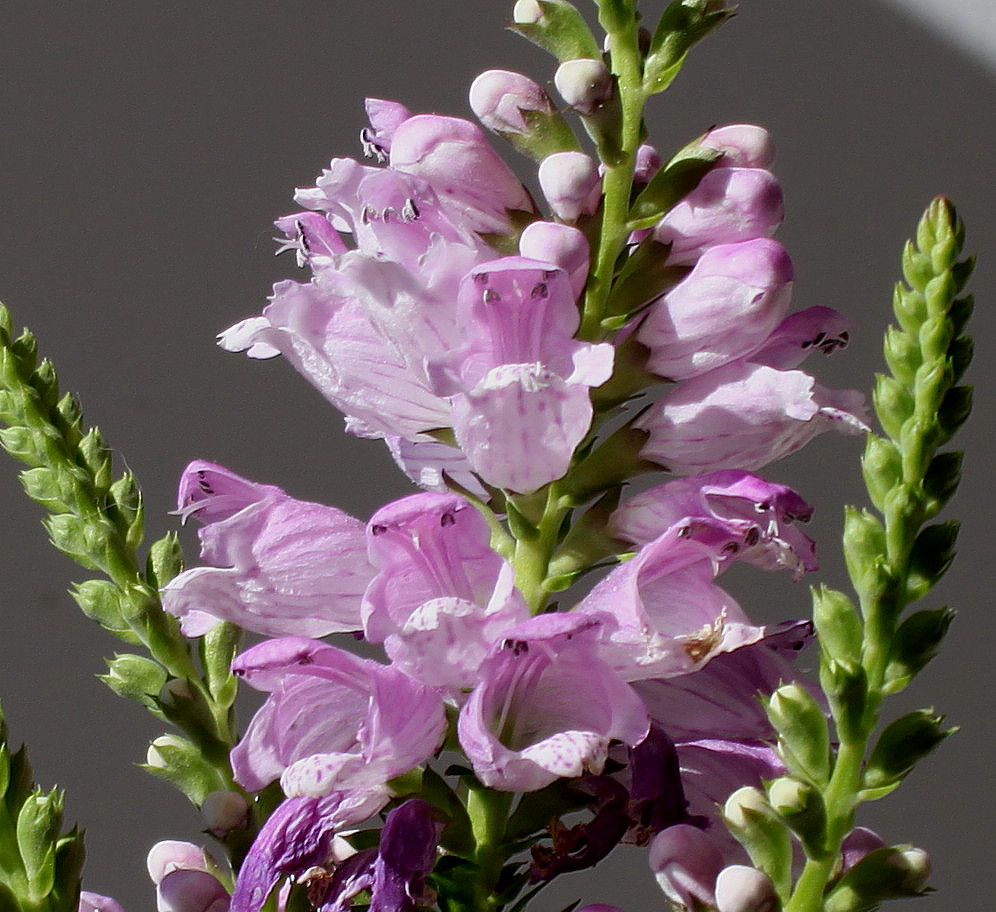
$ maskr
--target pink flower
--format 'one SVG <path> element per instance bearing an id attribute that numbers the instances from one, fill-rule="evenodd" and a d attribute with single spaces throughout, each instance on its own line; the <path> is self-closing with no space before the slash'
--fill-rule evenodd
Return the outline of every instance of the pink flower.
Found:
<path id="1" fill-rule="evenodd" d="M 494 643 L 510 627 L 529 616 L 524 600 L 514 585 L 514 569 L 489 546 L 490 530 L 482 515 L 464 499 L 451 494 L 422 493 L 394 502 L 375 513 L 368 525 L 369 556 L 378 570 L 363 599 L 364 629 L 369 640 L 383 643 L 395 666 L 430 686 L 448 688 L 455 696 L 476 683 L 479 668 Z"/>
<path id="2" fill-rule="evenodd" d="M 231 621 L 251 631 L 271 635 L 298 633 L 317 636 L 360 629 L 359 600 L 374 572 L 366 561 L 362 522 L 337 509 L 294 499 L 275 486 L 256 484 L 216 464 L 196 460 L 184 470 L 179 489 L 179 510 L 185 517 L 193 516 L 206 522 L 200 531 L 201 557 L 211 565 L 184 571 L 165 586 L 162 595 L 164 610 L 180 618 L 185 635 L 200 636 L 221 620 Z"/>
<path id="3" fill-rule="evenodd" d="M 769 171 L 759 168 L 717 167 L 707 173 L 694 190 L 666 214 L 652 231 L 657 242 L 672 245 L 668 260 L 674 264 L 692 264 L 709 247 L 774 235 L 784 216 L 782 191 L 775 177 Z"/>
<path id="4" fill-rule="evenodd" d="M 535 791 L 559 778 L 575 778 L 586 772 L 601 772 L 611 739 L 633 745 L 644 739 L 648 729 L 646 713 L 635 693 L 598 656 L 597 621 L 574 614 L 548 614 L 534 617 L 507 632 L 480 669 L 480 682 L 459 714 L 458 731 L 460 742 L 480 781 L 491 788 L 510 791 Z"/>
<path id="5" fill-rule="evenodd" d="M 640 455 L 681 475 L 735 468 L 752 471 L 798 450 L 818 434 L 831 429 L 853 435 L 868 432 L 863 396 L 856 391 L 823 389 L 810 375 L 797 370 L 783 371 L 739 360 L 685 382 L 638 418 L 634 426 L 650 433 Z"/>
<path id="6" fill-rule="evenodd" d="M 593 411 L 587 390 L 609 379 L 614 351 L 610 344 L 591 345 L 572 338 L 580 320 L 567 274 L 552 264 L 515 257 L 508 257 L 476 266 L 462 282 L 457 316 L 464 329 L 464 345 L 433 363 L 436 392 L 453 397 L 453 425 L 457 441 L 474 470 L 488 484 L 526 494 L 562 476 L 568 469 L 574 450 L 588 432 Z"/>
<path id="7" fill-rule="evenodd" d="M 447 727 L 440 696 L 399 671 L 318 641 L 293 636 L 264 642 L 241 654 L 233 664 L 233 671 L 257 689 L 270 692 L 266 702 L 256 714 L 243 738 L 230 754 L 236 780 L 250 791 L 257 791 L 280 776 L 285 795 L 317 797 L 345 791 L 384 790 L 386 782 L 423 762 L 438 749 Z"/>
<path id="8" fill-rule="evenodd" d="M 647 368 L 660 376 L 675 380 L 694 377 L 734 360 L 749 356 L 761 348 L 786 314 L 790 303 L 793 273 L 791 259 L 780 244 L 766 237 L 711 247 L 700 256 L 690 274 L 649 309 L 636 334 L 637 340 L 650 350 Z"/>

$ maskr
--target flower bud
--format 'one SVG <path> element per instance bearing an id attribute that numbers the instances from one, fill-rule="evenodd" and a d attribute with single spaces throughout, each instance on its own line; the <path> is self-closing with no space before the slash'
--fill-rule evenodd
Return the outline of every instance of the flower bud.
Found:
<path id="1" fill-rule="evenodd" d="M 526 25 L 538 23 L 542 19 L 543 15 L 542 10 L 537 0 L 517 0 L 513 8 L 513 20 L 516 25 Z"/>
<path id="2" fill-rule="evenodd" d="M 482 73 L 474 80 L 469 93 L 470 104 L 476 115 L 487 128 L 499 134 L 521 152 L 539 161 L 553 153 L 579 148 L 576 137 L 543 88 L 528 77 L 514 72 L 502 70 L 490 70 Z"/>
<path id="3" fill-rule="evenodd" d="M 529 224 L 519 238 L 519 252 L 523 257 L 551 263 L 563 269 L 568 275 L 574 296 L 578 299 L 584 288 L 587 280 L 590 258 L 588 241 L 580 230 L 572 226 L 546 221 L 536 221 Z"/>
<path id="4" fill-rule="evenodd" d="M 597 209 L 601 189 L 597 166 L 589 156 L 581 152 L 568 151 L 553 154 L 543 160 L 538 171 L 540 186 L 554 214 L 563 221 L 575 221 L 582 215 L 590 215 Z"/>
<path id="5" fill-rule="evenodd" d="M 679 824 L 667 828 L 658 834 L 650 844 L 648 862 L 668 900 L 682 907 L 695 908 L 702 906 L 710 907 L 714 905 L 714 884 L 723 864 L 722 854 L 713 842 L 702 830 L 688 824 Z"/>
<path id="6" fill-rule="evenodd" d="M 731 831 L 747 851 L 754 865 L 761 869 L 781 888 L 787 888 L 791 884 L 793 849 L 790 834 L 783 822 L 778 818 L 760 790 L 754 787 L 742 787 L 728 797 L 723 814 Z"/>
<path id="7" fill-rule="evenodd" d="M 559 66 L 554 77 L 555 86 L 566 103 L 583 115 L 590 115 L 603 106 L 613 95 L 613 80 L 611 72 L 602 60 L 591 58 L 578 58 L 566 61 Z"/>
<path id="8" fill-rule="evenodd" d="M 732 865 L 723 869 L 717 878 L 715 891 L 717 912 L 775 912 L 780 908 L 778 896 L 773 883 L 767 875 L 757 869 L 743 865 Z"/>
<path id="9" fill-rule="evenodd" d="M 659 153 L 654 147 L 643 143 L 637 150 L 633 177 L 634 185 L 643 185 L 649 183 L 662 166 L 663 162 Z"/>
<path id="10" fill-rule="evenodd" d="M 232 830 L 244 827 L 247 825 L 249 808 L 245 798 L 236 791 L 220 790 L 208 794 L 201 806 L 201 811 L 207 830 L 220 839 Z"/>
<path id="11" fill-rule="evenodd" d="M 691 264 L 709 247 L 773 235 L 784 218 L 783 195 L 779 183 L 770 172 L 759 168 L 717 167 L 708 172 L 692 192 L 666 214 L 654 229 L 654 237 L 658 242 L 672 245 L 668 261 L 673 264 Z"/>
<path id="12" fill-rule="evenodd" d="M 719 160 L 720 166 L 731 166 L 751 168 L 768 168 L 774 160 L 774 146 L 769 132 L 762 127 L 749 124 L 733 124 L 711 129 L 699 142 L 700 146 L 720 151 L 723 155 Z"/>
<path id="13" fill-rule="evenodd" d="M 675 380 L 694 377 L 737 359 L 747 357 L 760 348 L 783 318 L 790 304 L 793 274 L 791 258 L 779 243 L 766 237 L 737 243 L 718 245 L 704 252 L 689 275 L 652 307 L 640 327 L 636 338 L 652 351 L 647 367 L 660 376 Z"/>
<path id="14" fill-rule="evenodd" d="M 524 119 L 523 112 L 537 112 L 547 115 L 555 114 L 555 107 L 544 89 L 534 81 L 521 74 L 504 70 L 488 70 L 477 76 L 471 86 L 469 94 L 470 105 L 475 114 L 487 128 L 496 132 L 527 133 L 530 128 Z"/>
<path id="15" fill-rule="evenodd" d="M 825 852 L 826 828 L 826 813 L 821 794 L 811 785 L 789 777 L 783 777 L 774 781 L 769 787 L 768 793 L 771 806 L 798 836 L 809 854 L 814 857 L 818 857 Z"/>
<path id="16" fill-rule="evenodd" d="M 84 890 L 80 892 L 78 912 L 124 912 L 123 908 L 117 901 L 112 898 Z"/>

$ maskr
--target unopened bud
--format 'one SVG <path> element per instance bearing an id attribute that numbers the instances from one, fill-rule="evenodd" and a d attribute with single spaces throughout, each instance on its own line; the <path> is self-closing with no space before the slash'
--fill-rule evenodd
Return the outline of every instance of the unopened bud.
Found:
<path id="1" fill-rule="evenodd" d="M 513 20 L 515 24 L 522 25 L 526 25 L 538 23 L 542 19 L 543 15 L 542 10 L 537 0 L 517 0 L 513 9 Z"/>
<path id="2" fill-rule="evenodd" d="M 768 168 L 773 161 L 775 152 L 773 143 L 770 133 L 762 127 L 750 124 L 733 124 L 711 129 L 699 142 L 700 146 L 722 152 L 719 164 L 727 166 L 758 168 Z"/>
<path id="3" fill-rule="evenodd" d="M 164 748 L 168 749 L 189 750 L 190 743 L 177 736 L 167 734 L 156 738 L 150 744 L 147 750 L 147 765 L 155 769 L 167 769 L 169 765 L 160 749 Z"/>
<path id="4" fill-rule="evenodd" d="M 245 827 L 247 823 L 249 808 L 246 800 L 239 792 L 224 790 L 209 792 L 201 806 L 201 812 L 207 829 L 218 838 L 222 838 L 232 830 Z"/>
<path id="5" fill-rule="evenodd" d="M 779 899 L 772 880 L 764 873 L 754 868 L 743 865 L 732 865 L 723 869 L 717 878 L 715 891 L 717 912 L 776 912 L 780 907 Z"/>
<path id="6" fill-rule="evenodd" d="M 611 72 L 602 60 L 591 58 L 579 58 L 566 61 L 560 65 L 555 74 L 554 80 L 556 88 L 566 103 L 583 115 L 590 115 L 605 104 L 613 95 L 613 80 Z"/>
<path id="7" fill-rule="evenodd" d="M 551 208 L 557 217 L 565 221 L 574 221 L 584 214 L 592 214 L 597 208 L 600 195 L 600 179 L 597 167 L 592 158 L 581 152 L 567 152 L 551 154 L 541 162 L 538 173 L 541 188 Z"/>
<path id="8" fill-rule="evenodd" d="M 544 89 L 534 81 L 521 74 L 504 70 L 488 70 L 477 76 L 471 85 L 469 99 L 471 108 L 484 125 L 495 132 L 527 133 L 529 128 L 523 116 L 523 111 L 533 111 L 551 115 L 555 112 L 555 107 Z"/>
<path id="9" fill-rule="evenodd" d="M 582 232 L 573 226 L 547 221 L 535 221 L 526 227 L 519 239 L 519 252 L 523 257 L 552 263 L 568 273 L 575 298 L 579 297 L 585 286 L 588 273 L 590 255 L 588 241 Z"/>
<path id="10" fill-rule="evenodd" d="M 721 852 L 706 833 L 695 827 L 685 824 L 679 824 L 667 828 L 658 834 L 650 844 L 648 862 L 668 900 L 684 908 L 712 907 L 714 903 L 714 889 L 717 876 L 723 865 Z"/>

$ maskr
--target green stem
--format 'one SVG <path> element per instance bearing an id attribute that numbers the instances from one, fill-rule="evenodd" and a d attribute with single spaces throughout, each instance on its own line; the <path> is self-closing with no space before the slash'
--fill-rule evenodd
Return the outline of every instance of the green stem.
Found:
<path id="1" fill-rule="evenodd" d="M 595 264 L 586 294 L 580 338 L 597 339 L 605 337 L 601 326 L 617 260 L 629 235 L 627 225 L 636 155 L 642 136 L 643 110 L 646 100 L 642 76 L 642 56 L 639 49 L 637 21 L 635 15 L 622 23 L 618 29 L 609 31 L 612 73 L 616 76 L 622 111 L 621 154 L 616 162 L 604 162 L 602 219 L 598 250 L 594 259 Z"/>
<path id="2" fill-rule="evenodd" d="M 470 788 L 467 798 L 467 809 L 475 841 L 475 861 L 478 867 L 476 909 L 481 910 L 497 909 L 500 904 L 494 893 L 504 864 L 508 856 L 503 844 L 514 793 L 497 791 L 478 785 Z"/>

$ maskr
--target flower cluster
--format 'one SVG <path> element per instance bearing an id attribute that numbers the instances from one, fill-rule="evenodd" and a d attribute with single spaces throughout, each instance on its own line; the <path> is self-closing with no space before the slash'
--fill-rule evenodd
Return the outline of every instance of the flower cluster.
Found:
<path id="1" fill-rule="evenodd" d="M 792 659 L 813 634 L 806 621 L 759 627 L 716 580 L 734 560 L 800 575 L 816 566 L 813 543 L 798 527 L 813 511 L 797 493 L 753 473 L 827 429 L 865 430 L 860 394 L 825 390 L 797 366 L 807 354 L 845 345 L 847 320 L 824 306 L 791 313 L 792 260 L 772 237 L 783 215 L 767 132 L 745 124 L 711 130 L 678 156 L 700 159 L 698 180 L 649 226 L 631 229 L 602 324 L 590 329 L 592 241 L 604 174 L 586 153 L 570 147 L 542 156 L 538 178 L 552 216 L 547 218 L 475 124 L 370 99 L 363 148 L 378 164 L 336 158 L 277 226 L 311 281 L 279 283 L 264 311 L 221 334 L 221 345 L 259 359 L 283 355 L 344 414 L 349 432 L 385 440 L 398 464 L 425 490 L 382 507 L 366 522 L 198 460 L 180 480 L 179 513 L 201 521 L 202 565 L 179 574 L 163 591 L 163 606 L 195 637 L 225 620 L 268 638 L 236 658 L 234 673 L 267 697 L 230 758 L 237 783 L 250 794 L 279 781 L 285 800 L 263 825 L 234 884 L 232 912 L 257 912 L 277 885 L 304 884 L 322 912 L 344 909 L 362 892 L 376 909 L 413 909 L 429 900 L 438 845 L 456 857 L 471 795 L 490 806 L 514 795 L 524 816 L 532 796 L 563 788 L 591 819 L 573 826 L 544 819 L 514 840 L 504 831 L 501 859 L 531 844 L 526 880 L 537 883 L 596 863 L 621 841 L 654 846 L 651 858 L 668 895 L 684 903 L 670 858 L 675 840 L 706 841 L 709 871 L 748 861 L 715 811 L 734 791 L 783 774 L 773 728 L 757 697 L 798 678 Z M 474 83 L 470 101 L 486 127 L 524 142 L 545 126 L 566 129 L 545 90 L 520 74 L 489 70 Z M 575 60 L 555 80 L 566 102 L 587 118 L 604 108 L 613 86 L 597 69 Z M 469 767 L 449 804 L 424 783 L 442 748 L 459 750 Z M 618 564 L 569 608 L 552 609 L 548 595 L 604 562 Z M 669 166 L 646 144 L 635 159 L 634 195 L 660 186 Z M 355 852 L 337 837 L 387 809 L 376 847 Z M 383 663 L 316 638 L 346 632 L 383 647 Z M 663 468 L 680 477 L 622 499 L 630 475 Z"/>

